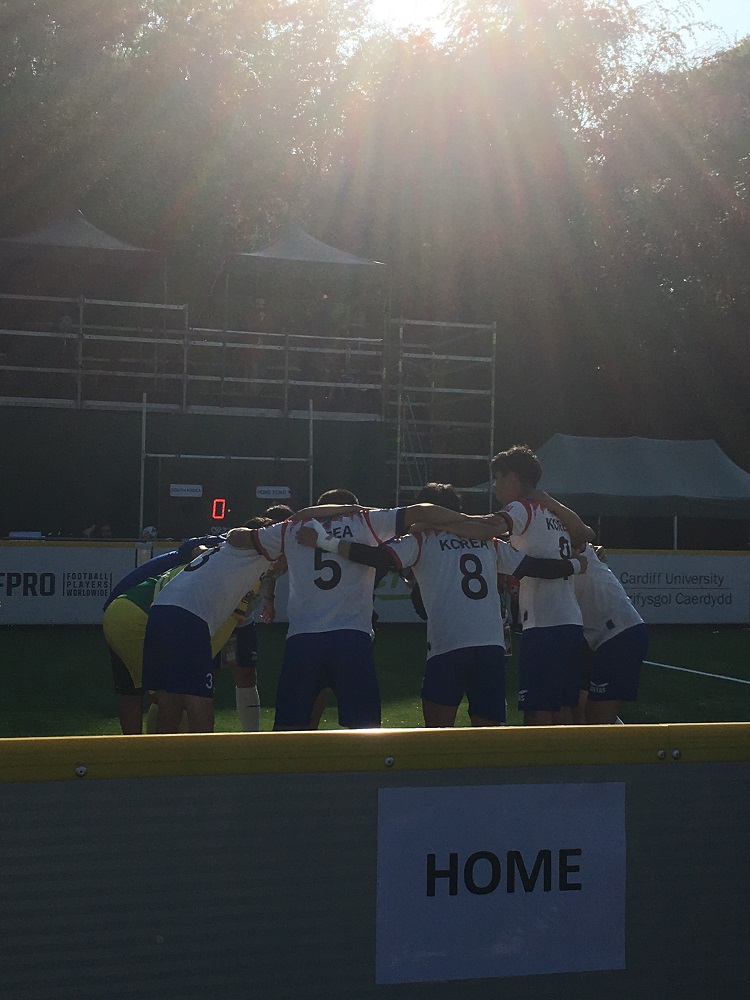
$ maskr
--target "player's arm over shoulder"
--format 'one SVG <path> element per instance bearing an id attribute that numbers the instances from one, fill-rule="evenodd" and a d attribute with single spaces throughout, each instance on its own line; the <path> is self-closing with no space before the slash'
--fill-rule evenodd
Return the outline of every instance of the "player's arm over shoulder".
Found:
<path id="1" fill-rule="evenodd" d="M 455 526 L 461 524 L 482 520 L 482 518 L 473 517 L 441 506 L 429 503 L 411 504 L 405 508 L 403 514 L 404 528 L 410 528 L 417 524 L 423 527 L 439 528 L 457 533 Z M 492 535 L 470 536 L 465 537 L 493 537 Z"/>
<path id="2" fill-rule="evenodd" d="M 324 526 L 314 519 L 310 523 L 301 527 L 297 534 L 297 542 L 305 547 L 318 548 L 330 552 L 347 560 L 372 567 L 377 570 L 388 571 L 399 567 L 398 562 L 386 545 L 373 546 L 362 543 L 338 539 L 332 535 L 328 535 Z"/>
<path id="3" fill-rule="evenodd" d="M 258 548 L 256 539 L 258 529 L 242 527 L 238 527 L 230 530 L 226 537 L 227 543 L 235 548 L 250 550 L 255 553 L 261 554 Z"/>
<path id="4" fill-rule="evenodd" d="M 294 523 L 312 518 L 323 520 L 339 516 L 344 516 L 356 514 L 364 510 L 374 509 L 372 508 L 349 504 L 347 505 L 341 505 L 330 504 L 326 505 L 311 506 L 298 511 L 288 519 Z"/>
<path id="5" fill-rule="evenodd" d="M 566 559 L 550 559 L 525 556 L 512 573 L 518 580 L 528 577 L 551 580 L 566 579 L 571 576 L 583 574 L 587 571 L 588 561 L 584 554 Z"/>
<path id="6" fill-rule="evenodd" d="M 464 515 L 451 512 L 454 519 L 442 526 L 444 530 L 465 538 L 491 541 L 493 538 L 507 536 L 510 529 L 510 523 L 508 517 L 502 512 L 494 514 L 480 515 Z"/>
<path id="7" fill-rule="evenodd" d="M 573 547 L 577 548 L 588 542 L 594 541 L 595 531 L 589 526 L 573 511 L 543 491 L 536 491 L 535 498 L 540 502 L 554 515 L 560 520 L 570 536 Z"/>

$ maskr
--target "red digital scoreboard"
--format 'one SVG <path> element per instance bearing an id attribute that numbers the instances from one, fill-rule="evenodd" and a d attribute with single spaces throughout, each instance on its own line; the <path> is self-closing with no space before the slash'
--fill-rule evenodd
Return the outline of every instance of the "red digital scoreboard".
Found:
<path id="1" fill-rule="evenodd" d="M 227 528 L 234 526 L 235 522 L 232 510 L 231 491 L 226 489 L 226 484 L 203 483 L 183 484 L 171 482 L 162 484 L 159 499 L 159 533 L 161 537 L 181 538 L 205 534 L 215 527 Z"/>
<path id="2" fill-rule="evenodd" d="M 289 470 L 267 469 L 264 464 L 234 461 L 223 462 L 194 459 L 166 459 L 160 464 L 158 486 L 159 508 L 157 525 L 160 538 L 185 538 L 203 535 L 216 528 L 223 530 L 240 525 L 249 518 L 261 513 L 274 502 L 292 502 L 292 495 L 307 495 L 307 471 L 302 465 L 294 469 L 297 478 L 290 480 Z M 283 483 L 286 478 L 286 485 L 264 485 L 270 482 Z"/>

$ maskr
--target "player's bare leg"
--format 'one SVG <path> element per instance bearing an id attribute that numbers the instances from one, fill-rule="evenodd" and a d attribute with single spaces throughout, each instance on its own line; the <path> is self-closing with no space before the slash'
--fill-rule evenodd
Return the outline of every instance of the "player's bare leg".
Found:
<path id="1" fill-rule="evenodd" d="M 586 706 L 586 724 L 591 725 L 612 725 L 616 724 L 621 703 L 620 701 L 589 701 Z"/>
<path id="2" fill-rule="evenodd" d="M 550 711 L 538 711 L 528 711 L 524 712 L 524 726 L 550 726 L 564 724 L 558 721 L 559 713 Z"/>
<path id="3" fill-rule="evenodd" d="M 214 716 L 213 699 L 189 695 L 177 694 L 160 690 L 157 694 L 158 709 L 157 720 L 157 733 L 162 734 L 169 734 L 184 731 L 183 716 L 187 717 L 187 732 L 213 732 Z"/>
<path id="4" fill-rule="evenodd" d="M 311 713 L 310 730 L 315 731 L 319 729 L 320 722 L 328 702 L 328 689 L 326 688 L 319 692 L 315 700 Z"/>
<path id="5" fill-rule="evenodd" d="M 213 699 L 192 695 L 184 695 L 184 707 L 188 718 L 189 732 L 194 733 L 213 733 L 215 718 Z"/>
<path id="6" fill-rule="evenodd" d="M 157 734 L 164 734 L 177 733 L 179 730 L 185 706 L 183 695 L 159 690 L 156 694 L 157 706 Z"/>
<path id="7" fill-rule="evenodd" d="M 122 733 L 126 735 L 142 734 L 142 704 L 143 698 L 141 694 L 134 695 L 130 694 L 121 694 L 119 697 L 119 716 Z"/>
<path id="8" fill-rule="evenodd" d="M 574 711 L 573 707 L 564 706 L 559 710 L 552 713 L 552 720 L 551 725 L 573 725 Z"/>
<path id="9" fill-rule="evenodd" d="M 145 732 L 149 735 L 155 735 L 159 733 L 158 724 L 158 705 L 155 698 L 152 694 L 145 721 Z M 183 710 L 177 732 L 184 733 L 189 732 L 187 715 Z"/>
<path id="10" fill-rule="evenodd" d="M 470 715 L 472 727 L 478 728 L 481 727 L 497 727 L 502 726 L 505 724 L 494 720 L 490 720 L 477 715 Z"/>
<path id="11" fill-rule="evenodd" d="M 458 706 L 453 706 L 443 705 L 423 699 L 422 704 L 424 721 L 427 728 L 449 728 L 454 726 L 458 708 Z"/>
<path id="12" fill-rule="evenodd" d="M 574 725 L 583 725 L 587 724 L 586 712 L 588 699 L 588 691 L 585 689 L 581 689 L 578 705 L 572 709 L 572 721 Z"/>

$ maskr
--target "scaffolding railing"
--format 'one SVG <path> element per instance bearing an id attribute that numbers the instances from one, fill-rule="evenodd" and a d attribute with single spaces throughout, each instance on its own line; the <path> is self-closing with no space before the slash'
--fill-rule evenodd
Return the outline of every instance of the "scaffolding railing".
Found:
<path id="1" fill-rule="evenodd" d="M 0 295 L 0 403 L 23 405 L 59 405 L 140 409 L 143 391 L 148 392 L 150 408 L 181 411 L 210 409 L 259 411 L 287 415 L 297 411 L 306 418 L 310 398 L 319 412 L 364 414 L 370 419 L 382 419 L 382 338 L 191 328 L 187 306 L 63 298 Z"/>
<path id="2" fill-rule="evenodd" d="M 486 493 L 489 510 L 493 499 L 486 486 L 475 486 L 486 480 L 488 463 L 494 451 L 496 372 L 496 324 L 475 324 L 399 319 L 389 321 L 397 330 L 396 370 L 389 382 L 392 388 L 385 410 L 395 426 L 395 495 L 397 504 L 402 494 L 416 493 L 427 480 L 452 482 L 467 493 Z"/>
<path id="3" fill-rule="evenodd" d="M 289 417 L 307 420 L 310 404 L 320 419 L 388 422 L 393 429 L 396 503 L 402 493 L 416 493 L 426 479 L 452 481 L 468 492 L 476 492 L 475 483 L 486 481 L 487 464 L 494 450 L 496 325 L 400 319 L 387 320 L 382 336 L 366 336 L 367 330 L 328 332 L 281 330 L 218 329 L 191 326 L 188 305 L 0 294 L 0 404 L 91 409 L 140 410 L 146 392 L 150 411 Z"/>

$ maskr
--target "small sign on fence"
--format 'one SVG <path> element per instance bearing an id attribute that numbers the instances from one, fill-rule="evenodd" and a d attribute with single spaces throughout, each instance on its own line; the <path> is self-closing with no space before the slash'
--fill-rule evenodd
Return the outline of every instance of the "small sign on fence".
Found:
<path id="1" fill-rule="evenodd" d="M 203 486 L 195 484 L 176 484 L 170 484 L 170 497 L 188 497 L 199 498 L 203 496 Z"/>
<path id="2" fill-rule="evenodd" d="M 256 499 L 273 499 L 283 500 L 291 498 L 291 489 L 287 486 L 258 486 L 256 489 Z"/>

